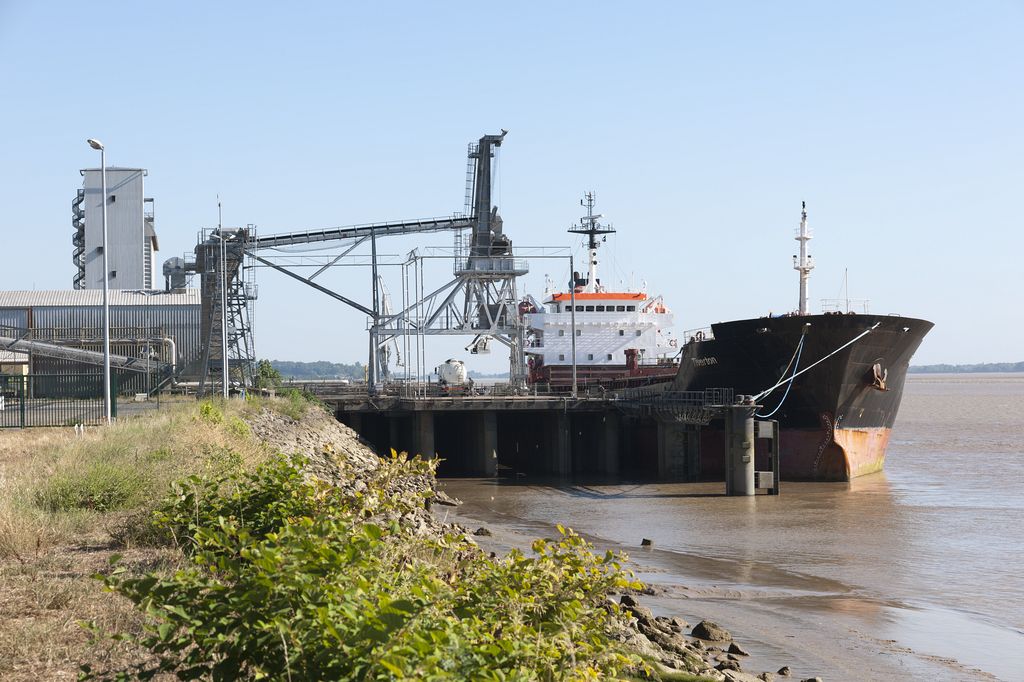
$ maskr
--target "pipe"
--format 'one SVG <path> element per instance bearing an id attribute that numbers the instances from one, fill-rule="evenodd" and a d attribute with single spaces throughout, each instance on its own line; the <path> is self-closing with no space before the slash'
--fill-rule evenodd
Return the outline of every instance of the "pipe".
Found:
<path id="1" fill-rule="evenodd" d="M 176 375 L 177 367 L 177 359 L 176 344 L 173 338 L 168 336 L 162 337 L 162 343 L 170 347 L 170 353 L 172 381 Z"/>

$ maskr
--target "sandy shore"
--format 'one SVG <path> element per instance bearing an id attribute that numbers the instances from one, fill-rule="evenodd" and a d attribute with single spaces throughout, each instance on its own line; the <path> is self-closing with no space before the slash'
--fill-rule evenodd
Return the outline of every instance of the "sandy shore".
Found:
<path id="1" fill-rule="evenodd" d="M 708 618 L 726 628 L 751 655 L 742 662 L 744 671 L 754 674 L 790 666 L 794 680 L 819 676 L 828 682 L 879 679 L 976 680 L 1014 679 L 1003 674 L 997 677 L 967 663 L 926 653 L 928 642 L 922 642 L 922 651 L 906 645 L 918 634 L 924 638 L 934 632 L 934 618 L 950 618 L 949 641 L 958 639 L 955 614 L 929 613 L 906 614 L 903 607 L 861 597 L 841 583 L 738 561 L 638 546 L 644 532 L 638 528 L 636 545 L 626 546 L 595 535 L 586 536 L 599 550 L 610 549 L 628 552 L 636 576 L 656 589 L 656 596 L 645 596 L 640 601 L 657 615 L 680 616 L 692 624 Z M 533 538 L 551 536 L 554 527 L 513 517 L 496 510 L 477 494 L 479 482 L 463 480 L 441 481 L 441 487 L 465 504 L 442 509 L 438 514 L 472 529 L 484 526 L 493 534 L 476 538 L 485 549 L 501 553 L 514 546 L 526 550 Z M 871 626 L 887 619 L 901 631 L 899 642 L 890 636 L 891 629 Z M 979 659 L 968 638 L 960 647 L 964 654 L 959 661 L 971 660 L 967 648 Z M 930 621 L 915 634 L 919 617 Z M 998 651 L 981 655 L 981 660 L 998 655 Z"/>

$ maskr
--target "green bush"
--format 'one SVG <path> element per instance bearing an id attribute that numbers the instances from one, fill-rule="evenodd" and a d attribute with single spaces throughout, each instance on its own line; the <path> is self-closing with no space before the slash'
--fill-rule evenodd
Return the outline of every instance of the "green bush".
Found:
<path id="1" fill-rule="evenodd" d="M 104 578 L 107 588 L 128 597 L 151 618 L 144 634 L 134 639 L 155 653 L 159 662 L 150 668 L 122 672 L 122 677 L 147 679 L 161 672 L 173 672 L 181 679 L 379 680 L 384 679 L 450 680 L 593 679 L 642 665 L 638 659 L 619 650 L 607 636 L 623 621 L 619 608 L 607 599 L 607 592 L 638 586 L 620 566 L 621 557 L 611 553 L 597 557 L 577 534 L 561 528 L 558 539 L 536 541 L 532 557 L 515 550 L 503 559 L 491 560 L 462 536 L 422 536 L 398 520 L 423 502 L 422 496 L 388 492 L 393 479 L 432 473 L 433 463 L 397 457 L 383 461 L 379 480 L 365 493 L 348 491 L 305 477 L 301 460 L 279 457 L 254 471 L 218 478 L 193 477 L 179 485 L 158 514 L 156 523 L 171 530 L 190 559 L 187 567 L 171 575 L 131 576 L 119 569 Z"/>
<path id="2" fill-rule="evenodd" d="M 234 436 L 240 438 L 244 438 L 249 436 L 251 432 L 249 426 L 241 418 L 234 416 L 228 419 L 226 426 L 229 432 Z"/>
<path id="3" fill-rule="evenodd" d="M 63 470 L 46 480 L 35 492 L 35 503 L 45 511 L 60 512 L 84 509 L 106 512 L 127 508 L 138 503 L 144 496 L 148 487 L 148 480 L 138 468 L 121 466 L 116 463 L 93 460 Z"/>
<path id="4" fill-rule="evenodd" d="M 330 413 L 330 409 L 326 404 L 313 394 L 293 388 L 283 388 L 276 394 L 284 400 L 270 404 L 276 409 L 283 414 L 296 421 L 301 420 L 310 407 L 324 410 Z"/>
<path id="5" fill-rule="evenodd" d="M 224 417 L 223 412 L 220 407 L 211 400 L 204 400 L 200 402 L 199 415 L 202 420 L 215 424 L 219 424 L 223 422 Z"/>

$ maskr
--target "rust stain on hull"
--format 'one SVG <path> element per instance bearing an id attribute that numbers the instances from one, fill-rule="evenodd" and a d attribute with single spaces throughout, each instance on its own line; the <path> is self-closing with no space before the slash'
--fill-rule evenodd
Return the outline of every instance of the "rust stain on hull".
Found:
<path id="1" fill-rule="evenodd" d="M 883 470 L 885 455 L 892 429 L 884 427 L 870 427 L 851 429 L 837 429 L 834 434 L 834 441 L 843 452 L 849 479 Z"/>
<path id="2" fill-rule="evenodd" d="M 829 420 L 823 419 L 821 428 L 782 429 L 780 436 L 780 472 L 782 480 L 845 482 L 857 477 L 882 470 L 891 429 L 886 427 L 834 428 Z M 701 433 L 701 477 L 712 481 L 724 476 L 724 437 L 720 430 L 709 429 Z M 766 469 L 768 465 L 759 452 L 757 463 L 758 469 Z"/>

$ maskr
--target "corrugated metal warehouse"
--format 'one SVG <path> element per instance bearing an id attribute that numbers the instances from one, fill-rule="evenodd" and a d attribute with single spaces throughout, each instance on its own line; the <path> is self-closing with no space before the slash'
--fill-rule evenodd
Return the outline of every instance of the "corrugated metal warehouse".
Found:
<path id="1" fill-rule="evenodd" d="M 200 292 L 196 289 L 175 290 L 171 292 L 111 289 L 109 295 L 112 355 L 139 359 L 140 363 L 175 364 L 179 376 L 188 376 L 190 366 L 198 364 L 201 355 L 200 332 Z M 48 291 L 0 291 L 0 336 L 30 339 L 44 344 L 97 351 L 102 350 L 102 289 Z M 47 355 L 44 351 L 17 353 L 3 360 L 6 368 L 20 363 L 28 373 L 39 374 L 87 372 L 101 371 L 98 366 Z M 119 388 L 124 394 L 154 388 L 149 373 L 118 370 Z"/>

